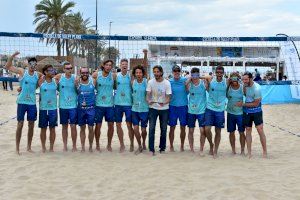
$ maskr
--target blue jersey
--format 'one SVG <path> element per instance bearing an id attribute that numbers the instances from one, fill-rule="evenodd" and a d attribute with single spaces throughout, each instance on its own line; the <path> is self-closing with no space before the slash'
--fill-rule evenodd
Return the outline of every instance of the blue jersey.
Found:
<path id="1" fill-rule="evenodd" d="M 190 83 L 189 96 L 188 113 L 193 114 L 201 114 L 205 113 L 206 107 L 206 89 L 203 81 L 200 80 L 199 84 L 197 85 L 192 84 L 194 83 Z"/>
<path id="2" fill-rule="evenodd" d="M 223 78 L 221 82 L 218 82 L 215 78 L 213 78 L 209 85 L 207 107 L 209 109 L 217 112 L 221 112 L 225 110 L 226 102 L 226 94 L 227 86 L 226 79 Z"/>
<path id="3" fill-rule="evenodd" d="M 94 107 L 95 105 L 95 98 L 96 100 L 95 93 L 95 87 L 92 78 L 89 78 L 89 82 L 87 84 L 79 83 L 77 90 L 78 92 L 78 107 Z"/>
<path id="4" fill-rule="evenodd" d="M 172 93 L 170 104 L 172 106 L 184 106 L 188 105 L 188 97 L 187 99 L 188 92 L 187 92 L 185 87 L 185 83 L 187 79 L 184 77 L 180 77 L 179 80 L 172 78 L 169 80 L 171 85 Z"/>
<path id="5" fill-rule="evenodd" d="M 97 90 L 96 101 L 96 106 L 107 107 L 112 107 L 114 102 L 113 101 L 113 88 L 114 82 L 112 74 L 110 72 L 105 78 L 102 74 L 102 71 L 99 71 L 98 74 L 96 89 Z"/>
<path id="6" fill-rule="evenodd" d="M 29 75 L 28 69 L 27 71 L 26 69 L 23 76 L 20 80 L 20 86 L 22 89 L 17 99 L 17 103 L 20 104 L 35 105 L 36 103 L 36 90 L 39 77 L 38 76 L 37 71 L 36 73 L 35 71 L 33 75 Z"/>
<path id="7" fill-rule="evenodd" d="M 53 110 L 57 109 L 57 85 L 54 78 L 52 80 L 49 84 L 46 80 L 41 84 L 40 89 L 40 110 Z"/>
<path id="8" fill-rule="evenodd" d="M 77 106 L 77 95 L 75 83 L 75 76 L 73 75 L 72 74 L 70 78 L 66 78 L 65 74 L 62 74 L 59 83 L 59 108 L 68 109 L 76 108 Z"/>
<path id="9" fill-rule="evenodd" d="M 132 88 L 133 90 L 132 96 L 133 100 L 132 111 L 137 112 L 147 112 L 149 111 L 149 107 L 147 101 L 146 102 L 146 97 L 147 91 L 146 93 L 147 84 L 147 80 L 145 79 L 143 79 L 142 83 L 138 83 L 136 79 L 135 81 L 134 79 Z"/>
<path id="10" fill-rule="evenodd" d="M 261 88 L 260 85 L 254 82 L 254 84 L 250 87 L 244 87 L 246 88 L 245 93 L 246 98 L 245 101 L 247 103 L 251 103 L 255 101 L 253 100 L 260 99 L 262 98 L 261 92 Z M 247 113 L 255 113 L 262 112 L 262 110 L 261 101 L 260 104 L 256 107 L 244 107 L 244 112 Z"/>
<path id="11" fill-rule="evenodd" d="M 231 87 L 230 86 L 227 92 L 228 103 L 227 104 L 227 112 L 234 115 L 242 115 L 243 113 L 243 108 L 235 105 L 236 103 L 242 101 L 243 103 L 243 87 L 241 84 L 240 87 L 237 89 L 236 90 Z"/>
<path id="12" fill-rule="evenodd" d="M 127 106 L 131 106 L 132 104 L 132 96 L 131 79 L 129 73 L 129 71 L 124 77 L 121 72 L 117 74 L 116 81 L 116 88 L 115 101 L 115 105 Z"/>

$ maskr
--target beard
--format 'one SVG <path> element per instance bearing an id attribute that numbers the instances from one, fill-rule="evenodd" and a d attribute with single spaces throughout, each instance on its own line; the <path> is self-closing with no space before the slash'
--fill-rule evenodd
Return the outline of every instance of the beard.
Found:
<path id="1" fill-rule="evenodd" d="M 81 79 L 85 81 L 89 79 L 87 78 L 90 76 L 86 75 L 81 75 Z"/>

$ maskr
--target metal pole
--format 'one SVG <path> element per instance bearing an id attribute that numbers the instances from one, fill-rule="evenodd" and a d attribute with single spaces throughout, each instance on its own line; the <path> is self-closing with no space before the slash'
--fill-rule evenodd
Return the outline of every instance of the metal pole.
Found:
<path id="1" fill-rule="evenodd" d="M 95 49 L 95 69 L 97 69 L 98 61 L 98 39 L 96 39 L 95 42 L 96 42 Z M 95 26 L 96 31 L 96 35 L 98 35 L 98 0 L 96 0 L 96 28 Z"/>
<path id="2" fill-rule="evenodd" d="M 281 35 L 286 37 L 289 38 L 293 45 L 296 51 L 299 61 L 300 61 L 300 56 L 297 48 L 294 42 L 287 34 L 279 33 L 280 34 L 276 34 L 276 36 L 280 36 Z"/>
<path id="3" fill-rule="evenodd" d="M 111 51 L 110 47 L 111 49 L 110 45 L 111 31 L 111 27 L 112 21 L 110 21 L 109 24 L 109 47 L 108 52 L 109 50 L 108 54 L 109 52 L 109 59 L 111 59 Z"/>

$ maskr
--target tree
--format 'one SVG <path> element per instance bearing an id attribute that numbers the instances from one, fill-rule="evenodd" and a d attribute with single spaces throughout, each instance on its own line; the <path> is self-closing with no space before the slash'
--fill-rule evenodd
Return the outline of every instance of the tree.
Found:
<path id="1" fill-rule="evenodd" d="M 116 64 L 118 57 L 119 59 L 120 54 L 119 50 L 114 47 L 108 47 L 104 49 L 100 52 L 100 53 L 102 60 L 110 59 L 114 61 L 115 65 Z"/>
<path id="2" fill-rule="evenodd" d="M 33 23 L 37 25 L 35 30 L 36 32 L 52 34 L 53 33 L 59 34 L 63 32 L 63 29 L 69 21 L 68 21 L 66 17 L 70 12 L 71 14 L 71 8 L 75 7 L 75 3 L 71 1 L 64 4 L 64 0 L 42 0 L 40 3 L 35 6 L 35 12 L 34 14 L 35 18 L 33 22 Z M 47 39 L 47 44 L 50 43 L 55 43 L 57 46 L 57 52 L 58 56 L 61 56 L 61 40 L 59 39 Z"/>

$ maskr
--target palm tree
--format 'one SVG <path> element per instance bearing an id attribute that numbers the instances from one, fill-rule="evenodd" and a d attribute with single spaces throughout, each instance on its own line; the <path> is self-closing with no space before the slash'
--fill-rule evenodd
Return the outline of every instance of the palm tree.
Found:
<path id="1" fill-rule="evenodd" d="M 79 12 L 75 13 L 68 16 L 72 19 L 72 24 L 70 28 L 72 33 L 75 34 L 88 34 L 89 26 L 90 22 L 90 18 L 84 19 L 82 14 Z M 70 45 L 70 46 L 72 49 L 72 51 L 75 50 L 75 55 L 81 55 L 83 58 L 85 55 L 85 45 L 86 41 L 83 40 L 77 41 L 78 40 L 74 41 L 74 39 Z"/>
<path id="2" fill-rule="evenodd" d="M 34 12 L 35 20 L 32 22 L 37 25 L 35 30 L 36 32 L 45 33 L 55 33 L 57 34 L 62 33 L 64 25 L 69 20 L 65 20 L 67 15 L 71 12 L 71 8 L 75 7 L 75 3 L 71 1 L 64 4 L 64 0 L 42 0 L 40 3 L 35 6 L 35 14 Z M 47 39 L 47 44 L 50 43 L 56 43 L 57 47 L 57 52 L 58 56 L 61 56 L 61 40 L 59 39 Z"/>

